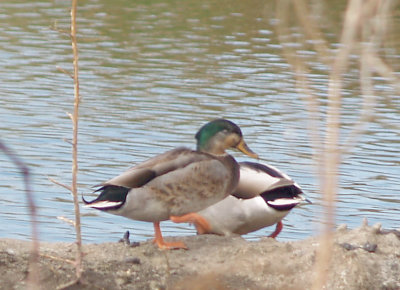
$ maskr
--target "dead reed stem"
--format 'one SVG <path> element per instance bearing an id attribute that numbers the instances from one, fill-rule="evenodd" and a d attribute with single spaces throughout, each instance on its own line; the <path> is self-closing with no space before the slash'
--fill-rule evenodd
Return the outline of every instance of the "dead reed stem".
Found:
<path id="1" fill-rule="evenodd" d="M 37 217 L 36 208 L 34 200 L 33 193 L 31 186 L 31 176 L 30 171 L 26 164 L 9 148 L 2 142 L 0 140 L 0 150 L 3 151 L 18 168 L 23 176 L 25 188 L 25 192 L 28 203 L 30 213 L 31 221 L 32 235 L 31 233 L 32 240 L 32 244 L 29 261 L 29 269 L 27 281 L 27 285 L 28 289 L 39 289 L 39 275 L 38 266 L 39 248 L 39 244 L 37 224 Z"/>
<path id="2" fill-rule="evenodd" d="M 61 68 L 58 69 L 65 73 L 73 79 L 74 85 L 74 107 L 73 114 L 67 113 L 72 122 L 73 132 L 72 142 L 68 142 L 72 147 L 72 176 L 71 185 L 66 185 L 53 179 L 49 178 L 52 182 L 65 188 L 71 191 L 73 198 L 75 218 L 74 224 L 76 235 L 76 242 L 77 248 L 75 261 L 73 263 L 75 267 L 76 278 L 72 281 L 66 284 L 60 286 L 56 289 L 67 289 L 73 285 L 82 282 L 83 264 L 82 242 L 81 229 L 80 212 L 77 188 L 78 160 L 78 129 L 80 97 L 79 90 L 79 77 L 78 54 L 77 40 L 76 36 L 77 32 L 76 22 L 77 10 L 77 4 L 78 0 L 72 0 L 71 9 L 71 26 L 70 33 L 73 56 L 73 74 L 71 74 L 67 71 Z"/>
<path id="3" fill-rule="evenodd" d="M 76 241 L 77 246 L 76 261 L 76 276 L 78 281 L 80 280 L 83 272 L 82 265 L 82 245 L 81 230 L 80 213 L 77 189 L 78 158 L 78 131 L 79 109 L 80 100 L 79 87 L 79 81 L 78 74 L 79 70 L 78 63 L 78 51 L 76 35 L 77 27 L 76 29 L 77 0 L 72 0 L 71 17 L 71 38 L 73 54 L 73 69 L 74 91 L 74 111 L 71 117 L 73 126 L 72 153 L 72 176 L 71 189 L 73 197 L 75 213 L 75 219 Z"/>
<path id="4" fill-rule="evenodd" d="M 373 74 L 379 74 L 398 91 L 400 87 L 399 82 L 390 66 L 386 64 L 379 55 L 379 48 L 384 47 L 384 41 L 390 18 L 390 12 L 394 2 L 390 0 L 350 0 L 345 11 L 343 26 L 339 40 L 338 49 L 330 51 L 305 1 L 301 0 L 277 0 L 278 35 L 283 48 L 283 53 L 295 72 L 296 78 L 296 84 L 300 92 L 304 97 L 309 115 L 309 133 L 320 182 L 324 212 L 323 229 L 319 247 L 317 251 L 313 289 L 323 289 L 327 282 L 333 243 L 333 230 L 335 223 L 336 207 L 335 203 L 338 187 L 339 166 L 345 154 L 349 153 L 365 130 L 367 125 L 373 118 L 373 111 L 376 101 L 373 78 Z M 302 47 L 314 49 L 316 53 L 315 58 L 321 63 L 327 66 L 329 72 L 328 89 L 325 122 L 321 123 L 321 106 L 312 88 L 312 81 L 307 76 L 310 69 L 308 64 L 297 55 L 296 49 L 286 43 L 299 41 L 290 36 L 290 25 L 297 20 L 298 27 L 302 28 L 307 40 L 312 40 L 312 44 L 303 40 Z M 348 70 L 351 53 L 359 54 L 359 73 L 361 97 L 361 106 L 358 120 L 345 138 L 340 134 L 343 81 L 343 76 Z"/>

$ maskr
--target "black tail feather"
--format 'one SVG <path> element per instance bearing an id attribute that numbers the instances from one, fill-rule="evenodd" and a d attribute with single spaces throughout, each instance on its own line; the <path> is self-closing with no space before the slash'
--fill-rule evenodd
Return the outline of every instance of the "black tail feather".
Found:
<path id="1" fill-rule="evenodd" d="M 99 196 L 95 199 L 91 201 L 87 201 L 82 195 L 82 200 L 86 205 L 93 204 L 97 202 L 105 201 L 116 202 L 121 202 L 121 206 L 125 203 L 127 195 L 130 190 L 130 188 L 125 187 L 121 186 L 109 185 L 105 185 L 94 191 L 96 192 L 100 192 Z"/>

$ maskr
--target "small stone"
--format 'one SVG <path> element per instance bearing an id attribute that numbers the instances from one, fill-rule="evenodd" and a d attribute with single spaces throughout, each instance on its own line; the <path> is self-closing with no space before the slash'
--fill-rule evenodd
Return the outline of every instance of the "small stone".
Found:
<path id="1" fill-rule="evenodd" d="M 15 256 L 14 255 L 16 254 L 14 250 L 9 248 L 8 249 L 7 248 L 5 252 L 9 255 Z"/>
<path id="2" fill-rule="evenodd" d="M 131 242 L 129 246 L 132 247 L 136 247 L 140 246 L 140 242 Z"/>
<path id="3" fill-rule="evenodd" d="M 135 257 L 129 257 L 128 259 L 127 257 L 124 261 L 124 262 L 138 265 L 141 264 L 141 260 L 139 258 Z"/>
<path id="4" fill-rule="evenodd" d="M 340 246 L 349 251 L 352 250 L 356 249 L 359 247 L 350 244 L 348 243 L 342 243 L 338 245 L 340 245 Z"/>
<path id="5" fill-rule="evenodd" d="M 377 248 L 377 244 L 372 244 L 368 242 L 367 243 L 366 242 L 362 248 L 367 251 L 370 252 L 375 252 Z"/>
<path id="6" fill-rule="evenodd" d="M 337 231 L 340 232 L 346 231 L 348 229 L 347 224 L 342 224 L 338 226 Z"/>

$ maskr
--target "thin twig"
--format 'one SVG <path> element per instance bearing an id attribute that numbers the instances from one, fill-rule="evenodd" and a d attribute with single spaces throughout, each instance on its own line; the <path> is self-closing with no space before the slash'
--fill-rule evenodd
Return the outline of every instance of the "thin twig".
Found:
<path id="1" fill-rule="evenodd" d="M 332 240 L 335 212 L 335 203 L 338 187 L 339 166 L 344 155 L 349 153 L 365 130 L 367 124 L 374 118 L 373 113 L 376 102 L 373 75 L 375 73 L 379 74 L 397 90 L 400 91 L 400 82 L 389 65 L 384 62 L 379 56 L 378 49 L 383 47 L 390 17 L 389 17 L 393 1 L 389 0 L 350 0 L 346 9 L 340 41 L 332 63 L 330 63 L 331 56 L 325 41 L 310 15 L 306 2 L 301 0 L 281 0 L 277 2 L 278 36 L 283 48 L 283 53 L 296 74 L 296 85 L 305 100 L 310 120 L 309 129 L 314 158 L 317 162 L 317 166 L 321 189 L 323 193 L 324 219 L 325 226 L 316 259 L 315 270 L 316 275 L 313 284 L 313 289 L 321 289 L 326 285 L 332 250 Z M 316 58 L 330 69 L 328 85 L 328 97 L 324 138 L 319 132 L 323 125 L 319 119 L 320 106 L 311 86 L 307 75 L 310 70 L 302 58 L 298 56 L 296 48 L 285 43 L 300 42 L 291 33 L 289 25 L 293 20 L 297 20 L 308 39 L 313 40 L 312 46 L 316 52 Z M 344 72 L 348 71 L 350 53 L 361 51 L 359 75 L 362 98 L 358 121 L 351 127 L 346 140 L 341 142 L 340 130 L 341 126 L 342 89 Z M 303 47 L 310 47 L 308 42 L 299 40 Z"/>
<path id="2" fill-rule="evenodd" d="M 49 27 L 50 29 L 59 33 L 62 34 L 69 36 L 70 35 L 70 31 L 62 29 L 59 29 L 58 26 L 58 22 L 56 21 L 51 25 Z"/>
<path id="3" fill-rule="evenodd" d="M 77 28 L 76 24 L 77 8 L 77 4 L 78 0 L 72 0 L 71 17 L 71 38 L 73 54 L 73 64 L 74 72 L 73 76 L 74 84 L 74 111 L 72 119 L 73 127 L 72 154 L 72 180 L 71 185 L 73 197 L 75 213 L 75 219 L 76 241 L 77 246 L 76 261 L 76 276 L 78 281 L 81 279 L 83 270 L 82 265 L 83 254 L 82 251 L 81 225 L 79 204 L 77 190 L 78 157 L 78 131 L 79 109 L 80 100 L 79 89 L 79 80 L 78 75 L 79 71 L 78 62 L 78 51 L 76 34 Z"/>
<path id="4" fill-rule="evenodd" d="M 283 0 L 281 1 L 277 1 L 276 6 L 276 11 L 277 19 L 279 19 L 278 24 L 276 28 L 278 38 L 282 46 L 283 51 L 283 55 L 284 55 L 288 63 L 292 66 L 294 70 L 298 71 L 298 64 L 302 64 L 298 57 L 293 47 L 285 44 L 291 42 L 292 42 L 290 38 L 290 32 L 288 28 L 289 26 L 288 22 L 291 4 L 289 0 Z"/>
<path id="5" fill-rule="evenodd" d="M 0 140 L 0 150 L 3 151 L 18 168 L 23 176 L 25 187 L 25 192 L 28 203 L 30 214 L 31 219 L 32 237 L 32 246 L 30 254 L 29 263 L 28 286 L 29 289 L 39 289 L 39 273 L 38 268 L 39 246 L 36 208 L 33 196 L 33 192 L 31 186 L 31 176 L 30 171 L 26 164 L 9 148 L 2 142 Z"/>
<path id="6" fill-rule="evenodd" d="M 67 141 L 72 145 L 72 177 L 71 186 L 63 184 L 49 177 L 51 181 L 71 191 L 73 198 L 75 218 L 74 224 L 76 233 L 76 242 L 77 248 L 75 264 L 76 278 L 74 281 L 60 287 L 63 288 L 73 285 L 80 282 L 82 278 L 83 268 L 83 258 L 82 245 L 81 228 L 80 213 L 77 189 L 78 158 L 78 131 L 79 109 L 80 100 L 79 87 L 79 80 L 78 75 L 79 71 L 78 62 L 78 51 L 76 33 L 77 29 L 76 27 L 77 5 L 78 0 L 72 0 L 71 9 L 71 28 L 70 33 L 73 56 L 73 74 L 71 74 L 67 71 L 59 67 L 57 68 L 71 77 L 74 83 L 74 109 L 73 114 L 66 112 L 72 122 L 73 132 L 72 142 Z"/>
<path id="7" fill-rule="evenodd" d="M 59 216 L 56 218 L 67 223 L 75 227 L 76 225 L 75 221 L 74 221 L 63 216 Z"/>
<path id="8" fill-rule="evenodd" d="M 304 30 L 306 37 L 313 39 L 312 44 L 317 53 L 321 62 L 325 64 L 329 64 L 330 59 L 331 55 L 329 53 L 328 47 L 325 40 L 322 36 L 321 32 L 314 20 L 314 17 L 311 17 L 307 6 L 304 0 L 295 0 L 297 1 L 292 1 L 295 11 Z"/>
<path id="9" fill-rule="evenodd" d="M 49 180 L 55 184 L 59 185 L 59 186 L 63 187 L 68 190 L 71 191 L 72 191 L 72 190 L 71 186 L 67 185 L 57 181 L 54 179 L 50 177 L 48 177 Z"/>
<path id="10" fill-rule="evenodd" d="M 380 58 L 375 54 L 368 56 L 371 58 L 370 61 L 375 71 L 390 82 L 392 86 L 396 90 L 399 95 L 400 93 L 400 78 L 396 77 L 392 68 L 388 65 Z"/>
<path id="11" fill-rule="evenodd" d="M 66 113 L 69 118 L 70 118 L 73 123 L 74 121 L 74 115 L 69 112 Z M 73 142 L 70 143 L 73 145 Z"/>
<path id="12" fill-rule="evenodd" d="M 59 70 L 59 71 L 64 73 L 70 77 L 71 77 L 72 80 L 73 78 L 73 74 L 72 74 L 68 71 L 58 66 L 55 67 Z"/>
<path id="13" fill-rule="evenodd" d="M 40 257 L 46 258 L 54 260 L 64 262 L 62 263 L 67 263 L 75 266 L 76 262 L 73 260 L 62 258 L 55 256 L 47 254 L 42 254 L 44 253 L 40 254 Z"/>
<path id="14" fill-rule="evenodd" d="M 72 145 L 72 141 L 66 138 L 63 138 L 63 141 L 71 145 Z"/>
<path id="15" fill-rule="evenodd" d="M 373 113 L 375 108 L 376 98 L 374 94 L 372 79 L 371 65 L 370 60 L 370 45 L 368 45 L 368 48 L 363 48 L 361 52 L 360 65 L 360 85 L 363 98 L 362 99 L 361 111 L 359 115 L 358 121 L 353 124 L 352 129 L 348 135 L 347 139 L 343 141 L 343 144 L 341 149 L 342 155 L 349 153 L 355 146 L 365 130 L 369 121 L 373 120 L 374 116 Z"/>
<path id="16" fill-rule="evenodd" d="M 357 35 L 357 28 L 359 24 L 360 14 L 362 4 L 362 0 L 351 0 L 348 5 L 345 15 L 344 23 L 340 41 L 340 46 L 336 55 L 329 78 L 328 93 L 328 106 L 327 111 L 324 161 L 324 171 L 322 177 L 322 184 L 325 220 L 325 225 L 319 247 L 317 251 L 317 257 L 315 265 L 315 269 L 316 277 L 313 284 L 313 289 L 318 290 L 323 288 L 327 281 L 328 275 L 328 271 L 331 261 L 333 242 L 333 230 L 336 209 L 335 203 L 338 187 L 338 169 L 341 157 L 339 149 L 340 131 L 341 100 L 342 82 L 343 74 L 347 69 L 349 56 L 354 46 Z"/>

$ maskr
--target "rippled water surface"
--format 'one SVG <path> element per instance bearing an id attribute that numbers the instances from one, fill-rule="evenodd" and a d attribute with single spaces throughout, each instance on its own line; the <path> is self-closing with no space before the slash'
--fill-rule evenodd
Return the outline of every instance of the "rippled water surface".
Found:
<path id="1" fill-rule="evenodd" d="M 296 90 L 293 73 L 282 54 L 282 48 L 277 38 L 274 1 L 169 1 L 87 0 L 80 3 L 78 24 L 80 64 L 81 105 L 79 135 L 79 192 L 90 197 L 92 186 L 118 174 L 132 165 L 177 146 L 194 147 L 194 134 L 202 124 L 216 117 L 228 118 L 240 125 L 248 144 L 260 155 L 262 160 L 278 167 L 297 181 L 313 204 L 294 209 L 285 220 L 285 227 L 279 238 L 283 240 L 301 239 L 312 235 L 318 227 L 322 211 L 318 184 L 307 131 L 308 121 L 307 106 Z M 50 177 L 67 184 L 71 181 L 71 147 L 67 141 L 71 139 L 71 123 L 66 113 L 73 111 L 73 87 L 71 78 L 57 68 L 72 70 L 69 34 L 69 1 L 27 1 L 3 0 L 0 4 L 0 42 L 0 138 L 28 164 L 33 173 L 33 184 L 40 222 L 40 239 L 51 241 L 73 241 L 74 228 L 57 217 L 73 218 L 73 204 L 69 192 L 49 181 Z M 388 228 L 399 228 L 400 98 L 382 82 L 378 96 L 373 120 L 352 153 L 344 158 L 341 168 L 337 223 L 346 223 L 355 228 L 365 216 L 372 222 L 379 222 Z M 1 169 L 0 178 L 0 237 L 30 239 L 30 226 L 20 173 L 4 154 L 0 154 Z M 88 209 L 82 209 L 83 237 L 85 242 L 116 241 L 128 228 L 136 240 L 145 240 L 153 235 L 152 223 L 134 221 Z M 342 133 L 348 133 L 360 110 L 360 100 L 356 76 L 349 73 L 346 78 Z M 332 1 L 341 4 L 325 8 L 327 37 L 336 41 L 340 18 L 337 10 L 343 7 L 342 1 Z M 310 73 L 322 104 L 326 103 L 327 72 L 321 67 Z M 162 228 L 165 235 L 191 235 L 196 232 L 189 226 L 163 222 Z M 388 59 L 399 68 L 398 53 L 394 50 L 385 52 Z M 273 229 L 267 228 L 247 236 L 253 238 L 269 234 Z M 241 154 L 233 152 L 239 161 L 246 160 Z M 302 50 L 305 61 L 309 54 Z"/>

